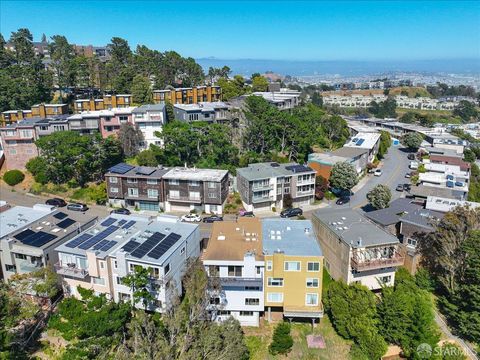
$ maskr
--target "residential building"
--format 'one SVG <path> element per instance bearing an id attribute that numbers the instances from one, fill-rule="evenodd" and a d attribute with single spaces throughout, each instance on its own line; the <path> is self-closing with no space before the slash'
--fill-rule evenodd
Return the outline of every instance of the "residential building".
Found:
<path id="1" fill-rule="evenodd" d="M 132 301 L 136 307 L 145 308 L 141 301 L 135 302 L 131 288 L 123 284 L 122 278 L 134 272 L 137 267 L 149 269 L 151 276 L 149 280 L 148 289 L 154 300 L 147 304 L 147 310 L 163 312 L 170 306 L 172 299 L 182 293 L 182 278 L 185 273 L 188 260 L 198 257 L 200 252 L 200 231 L 197 225 L 182 223 L 178 218 L 166 215 L 155 217 L 128 216 L 113 214 L 103 220 L 93 228 L 82 233 L 68 242 L 56 248 L 59 260 L 55 267 L 56 271 L 62 278 L 65 294 L 79 297 L 77 286 L 94 290 L 96 294 L 106 294 L 107 298 L 117 301 Z"/>
<path id="2" fill-rule="evenodd" d="M 5 157 L 5 165 L 7 169 L 25 169 L 26 163 L 31 159 L 38 156 L 38 150 L 34 142 L 38 139 L 35 129 L 35 124 L 42 120 L 38 118 L 30 118 L 6 125 L 0 128 L 0 133 L 2 145 Z"/>
<path id="3" fill-rule="evenodd" d="M 308 155 L 308 166 L 316 171 L 316 176 L 321 176 L 327 180 L 329 179 L 333 167 L 336 163 L 345 162 L 352 164 L 355 168 L 358 174 L 360 174 L 366 170 L 368 162 L 368 149 L 361 149 L 350 147 L 343 147 L 331 152 L 321 153 L 313 153 Z"/>
<path id="4" fill-rule="evenodd" d="M 75 100 L 74 104 L 74 108 L 75 112 L 91 111 L 106 110 L 116 108 L 128 108 L 132 106 L 132 94 L 121 94 L 117 95 L 113 95 L 105 95 L 100 99 L 79 99 Z"/>
<path id="5" fill-rule="evenodd" d="M 100 47 L 89 45 L 76 45 L 75 43 L 74 48 L 75 54 L 78 55 L 84 56 L 90 58 L 94 57 L 98 58 L 101 62 L 105 62 L 109 60 L 110 60 L 111 56 L 110 47 L 108 46 L 100 46 Z"/>
<path id="6" fill-rule="evenodd" d="M 236 221 L 214 222 L 208 244 L 201 257 L 203 263 L 211 281 L 217 281 L 221 287 L 218 294 L 212 294 L 210 313 L 214 319 L 221 321 L 231 316 L 239 321 L 242 326 L 259 326 L 259 322 L 264 310 L 264 260 L 262 244 L 262 225 L 259 219 L 253 218 L 240 218 Z"/>
<path id="7" fill-rule="evenodd" d="M 58 115 L 44 118 L 40 118 L 35 124 L 35 130 L 37 138 L 44 136 L 46 136 L 58 131 L 67 131 L 70 129 L 68 119 L 70 115 Z"/>
<path id="8" fill-rule="evenodd" d="M 368 162 L 373 162 L 374 159 L 378 151 L 380 139 L 380 133 L 368 132 L 359 132 L 347 142 L 344 146 L 345 147 L 355 148 L 360 149 L 364 149 L 368 151 Z"/>
<path id="9" fill-rule="evenodd" d="M 323 101 L 324 105 L 329 106 L 333 106 L 353 108 L 368 108 L 373 101 L 377 102 L 384 102 L 388 97 L 382 94 L 365 95 L 357 94 L 353 94 L 349 96 L 335 95 L 328 95 L 323 97 Z"/>
<path id="10" fill-rule="evenodd" d="M 385 286 L 393 286 L 396 268 L 404 264 L 404 257 L 401 253 L 400 244 L 398 239 L 370 221 L 359 213 L 351 209 L 323 209 L 314 212 L 312 222 L 325 259 L 325 267 L 335 280 L 341 280 L 348 284 L 359 283 L 366 286 L 372 290 L 378 290 Z"/>
<path id="11" fill-rule="evenodd" d="M 262 242 L 265 265 L 264 281 L 266 317 L 269 321 L 280 315 L 286 319 L 298 318 L 315 320 L 323 317 L 322 290 L 323 255 L 321 247 L 317 242 L 310 220 L 288 220 L 276 218 L 262 220 Z"/>
<path id="12" fill-rule="evenodd" d="M 73 115 L 68 118 L 70 130 L 78 131 L 84 134 L 87 133 L 87 134 L 99 131 L 103 138 L 113 135 L 116 136 L 120 128 L 123 123 L 132 123 L 132 113 L 135 107 L 123 107 L 121 108 L 113 108 L 106 110 L 84 111 Z"/>
<path id="13" fill-rule="evenodd" d="M 19 121 L 23 119 L 30 118 L 32 117 L 32 111 L 30 110 L 9 110 L 1 113 L 0 118 L 2 126 L 6 125 Z"/>
<path id="14" fill-rule="evenodd" d="M 224 205 L 228 196 L 229 190 L 229 178 L 227 170 L 205 169 L 174 167 L 162 176 L 165 195 L 165 211 L 191 211 L 204 212 L 208 214 L 222 214 Z"/>
<path id="15" fill-rule="evenodd" d="M 42 204 L 37 204 L 32 207 L 16 206 L 0 213 L 0 260 L 4 282 L 16 274 L 22 274 L 36 271 L 48 265 L 54 265 L 57 261 L 57 255 L 54 249 L 75 236 L 82 231 L 94 225 L 97 218 L 80 213 L 58 210 L 54 207 Z"/>
<path id="16" fill-rule="evenodd" d="M 460 206 L 461 207 L 467 206 L 473 209 L 479 207 L 480 203 L 460 200 L 439 197 L 433 196 L 428 196 L 425 203 L 425 209 L 444 213 L 449 212 Z"/>
<path id="17" fill-rule="evenodd" d="M 9 124 L 25 119 L 36 117 L 44 118 L 49 117 L 68 114 L 69 110 L 67 104 L 38 104 L 32 106 L 30 110 L 13 110 L 5 111 L 1 113 L 1 123 L 4 125 Z"/>
<path id="18" fill-rule="evenodd" d="M 464 149 L 467 145 L 467 141 L 459 139 L 455 137 L 451 138 L 442 138 L 436 137 L 432 139 L 432 143 L 433 147 L 437 148 L 454 150 L 455 151 L 459 154 L 463 154 L 464 150 Z"/>
<path id="19" fill-rule="evenodd" d="M 165 168 L 157 167 L 132 166 L 124 163 L 120 163 L 110 168 L 105 175 L 105 179 L 107 186 L 107 195 L 109 204 L 116 207 L 137 208 L 140 210 L 157 211 L 164 209 L 164 195 L 162 178 L 169 170 Z"/>
<path id="20" fill-rule="evenodd" d="M 257 96 L 261 96 L 271 104 L 275 106 L 280 110 L 288 110 L 300 105 L 300 92 L 295 90 L 287 89 L 283 88 L 276 92 L 254 92 L 250 95 Z"/>
<path id="21" fill-rule="evenodd" d="M 430 146 L 425 146 L 420 148 L 419 151 L 422 153 L 426 153 L 430 155 L 431 156 L 445 156 L 450 158 L 453 157 L 460 159 L 460 160 L 463 159 L 463 153 L 459 153 L 455 150 L 436 147 L 429 145 Z"/>
<path id="22" fill-rule="evenodd" d="M 155 133 L 157 132 L 161 133 L 164 125 L 166 124 L 166 114 L 165 103 L 150 105 L 143 105 L 134 109 L 132 112 L 132 123 L 142 132 L 144 139 L 141 145 L 145 150 L 152 144 L 164 147 L 163 146 L 163 139 L 156 136 Z"/>
<path id="23" fill-rule="evenodd" d="M 175 104 L 174 107 L 175 119 L 186 122 L 204 121 L 211 122 L 220 122 L 224 121 L 228 119 L 229 107 L 228 105 L 222 102 L 200 102 L 193 104 Z"/>
<path id="24" fill-rule="evenodd" d="M 221 101 L 221 86 L 196 86 L 198 87 L 176 88 L 161 90 L 153 90 L 153 101 L 155 104 L 169 102 L 173 104 L 193 104 L 203 102 L 216 102 Z"/>
<path id="25" fill-rule="evenodd" d="M 469 171 L 462 171 L 458 165 L 449 165 L 434 163 L 427 163 L 423 165 L 426 172 L 419 172 L 419 183 L 427 187 L 436 187 L 453 189 L 457 191 L 462 192 L 466 195 L 468 192 L 470 175 Z"/>
<path id="26" fill-rule="evenodd" d="M 462 190 L 458 190 L 454 188 L 428 186 L 420 184 L 416 186 L 412 186 L 408 196 L 417 199 L 421 199 L 426 200 L 430 196 L 440 197 L 444 198 L 460 200 L 465 200 L 467 194 Z"/>
<path id="27" fill-rule="evenodd" d="M 290 197 L 292 201 L 292 207 L 301 206 L 313 203 L 315 190 L 315 171 L 310 167 L 293 163 L 281 164 L 274 162 L 269 163 L 260 163 L 250 164 L 245 168 L 241 168 L 237 169 L 237 188 L 240 194 L 244 208 L 248 211 L 261 210 L 282 209 L 284 206 L 285 197 Z"/>

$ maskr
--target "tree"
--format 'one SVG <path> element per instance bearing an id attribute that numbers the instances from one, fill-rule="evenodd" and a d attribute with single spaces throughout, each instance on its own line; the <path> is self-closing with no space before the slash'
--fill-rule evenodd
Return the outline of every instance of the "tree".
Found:
<path id="1" fill-rule="evenodd" d="M 6 172 L 3 176 L 3 178 L 4 182 L 8 184 L 10 186 L 14 186 L 20 183 L 24 180 L 25 176 L 20 170 L 10 170 Z"/>
<path id="2" fill-rule="evenodd" d="M 388 207 L 392 196 L 390 189 L 388 186 L 381 184 L 377 185 L 371 190 L 367 194 L 367 198 L 372 207 L 376 209 L 383 209 Z"/>
<path id="3" fill-rule="evenodd" d="M 323 107 L 323 98 L 318 92 L 314 92 L 311 98 L 312 103 L 317 106 L 322 107 Z"/>
<path id="4" fill-rule="evenodd" d="M 352 164 L 345 162 L 341 162 L 336 164 L 332 167 L 331 174 L 329 179 L 331 187 L 343 190 L 349 190 L 353 188 L 358 182 L 358 176 L 355 168 Z"/>
<path id="5" fill-rule="evenodd" d="M 371 103 L 369 109 L 368 109 L 370 113 L 379 118 L 396 118 L 397 116 L 395 109 L 396 111 L 396 101 L 392 98 L 388 98 L 387 100 L 378 103 L 374 101 Z"/>
<path id="6" fill-rule="evenodd" d="M 293 345 L 293 340 L 290 334 L 290 324 L 285 322 L 281 322 L 275 327 L 273 335 L 272 340 L 269 346 L 269 352 L 273 355 L 281 354 L 284 355 L 290 352 Z"/>
<path id="7" fill-rule="evenodd" d="M 268 80 L 264 77 L 260 75 L 254 76 L 254 78 L 252 74 L 252 87 L 253 91 L 258 91 L 262 92 L 267 91 L 268 87 Z"/>
<path id="8" fill-rule="evenodd" d="M 409 132 L 403 136 L 402 141 L 403 145 L 407 147 L 408 149 L 412 150 L 416 150 L 420 147 L 423 140 L 423 138 L 421 134 L 414 132 Z"/>
<path id="9" fill-rule="evenodd" d="M 153 150 L 149 149 L 139 152 L 136 156 L 136 160 L 139 166 L 149 166 L 153 167 L 158 165 L 159 163 L 156 156 L 157 155 Z"/>
<path id="10" fill-rule="evenodd" d="M 223 99 L 227 101 L 231 99 L 239 96 L 245 94 L 246 91 L 245 86 L 245 81 L 243 77 L 239 75 L 235 75 L 233 80 L 229 80 L 226 78 L 222 77 L 217 80 L 217 85 L 221 87 L 222 91 L 222 95 Z"/>
<path id="11" fill-rule="evenodd" d="M 385 131 L 381 130 L 383 131 L 380 131 L 381 136 L 380 137 L 379 147 L 378 151 L 377 156 L 379 159 L 383 159 L 388 152 L 388 150 L 392 143 L 391 137 L 389 132 Z"/>
<path id="12" fill-rule="evenodd" d="M 466 123 L 474 121 L 478 121 L 479 115 L 479 113 L 475 106 L 475 104 L 469 101 L 465 100 L 461 100 L 458 105 L 454 108 L 453 115 L 459 116 L 465 124 Z"/>
<path id="13" fill-rule="evenodd" d="M 134 266 L 134 272 L 129 274 L 122 278 L 122 284 L 129 287 L 132 293 L 131 302 L 133 307 L 136 304 L 141 302 L 146 310 L 149 303 L 150 303 L 155 299 L 151 293 L 151 291 L 153 286 L 151 276 L 152 268 L 145 268 L 141 266 Z"/>
<path id="14" fill-rule="evenodd" d="M 69 44 L 65 36 L 57 35 L 51 36 L 51 41 L 48 46 L 52 63 L 52 68 L 55 74 L 56 82 L 60 89 L 61 93 L 64 88 L 68 86 L 75 86 L 76 67 L 76 63 L 74 59 L 75 55 L 73 46 Z"/>
<path id="15" fill-rule="evenodd" d="M 166 121 L 169 122 L 174 121 L 175 119 L 174 107 L 172 103 L 171 102 L 167 100 L 165 103 L 166 115 Z"/>
<path id="16" fill-rule="evenodd" d="M 127 157 L 131 157 L 136 155 L 139 151 L 140 145 L 143 140 L 143 133 L 138 129 L 129 123 L 122 124 L 118 133 L 118 139 L 122 147 L 124 153 Z"/>
<path id="17" fill-rule="evenodd" d="M 150 81 L 144 76 L 140 75 L 136 75 L 133 79 L 131 90 L 134 103 L 141 105 L 148 104 L 152 102 L 152 93 Z"/>
<path id="18" fill-rule="evenodd" d="M 31 63 L 35 58 L 33 46 L 33 37 L 30 31 L 25 28 L 21 28 L 14 32 L 11 33 L 10 42 L 13 44 L 15 57 L 17 64 L 27 63 Z"/>
<path id="19" fill-rule="evenodd" d="M 414 112 L 408 111 L 400 117 L 399 121 L 403 123 L 411 124 L 416 122 L 417 120 L 416 115 Z"/>

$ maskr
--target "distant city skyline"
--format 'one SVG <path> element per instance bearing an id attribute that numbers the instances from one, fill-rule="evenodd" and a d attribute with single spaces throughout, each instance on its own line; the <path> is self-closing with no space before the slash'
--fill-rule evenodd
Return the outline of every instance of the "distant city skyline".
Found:
<path id="1" fill-rule="evenodd" d="M 475 1 L 462 1 L 326 2 L 219 2 L 156 2 L 152 1 L 136 2 L 125 1 L 113 2 L 87 1 L 83 2 L 47 1 L 0 1 L 0 31 L 7 40 L 12 31 L 25 27 L 30 29 L 38 42 L 44 32 L 48 37 L 58 34 L 65 35 L 70 43 L 100 45 L 106 45 L 114 35 L 127 39 L 133 50 L 139 43 L 160 51 L 175 50 L 182 55 L 196 58 L 321 61 L 344 60 L 369 61 L 377 60 L 392 61 L 450 59 L 480 59 L 480 3 Z"/>

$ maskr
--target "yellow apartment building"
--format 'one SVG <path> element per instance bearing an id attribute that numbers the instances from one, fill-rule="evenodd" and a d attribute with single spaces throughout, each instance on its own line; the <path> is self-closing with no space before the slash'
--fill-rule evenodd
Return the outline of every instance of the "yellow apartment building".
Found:
<path id="1" fill-rule="evenodd" d="M 192 104 L 202 102 L 212 102 L 221 101 L 221 88 L 218 86 L 196 86 L 198 87 L 186 88 L 180 88 L 161 90 L 153 90 L 153 102 L 156 103 L 165 102 L 167 101 L 173 104 Z"/>

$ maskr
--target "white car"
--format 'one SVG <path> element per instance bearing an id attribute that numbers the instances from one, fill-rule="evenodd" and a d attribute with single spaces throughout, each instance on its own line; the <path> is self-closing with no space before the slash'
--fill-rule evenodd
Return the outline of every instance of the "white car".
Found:
<path id="1" fill-rule="evenodd" d="M 374 176 L 381 176 L 382 174 L 382 170 L 380 169 L 376 169 L 374 173 Z"/>
<path id="2" fill-rule="evenodd" d="M 199 222 L 201 221 L 201 217 L 199 215 L 195 214 L 188 214 L 181 217 L 181 220 L 185 222 Z"/>

